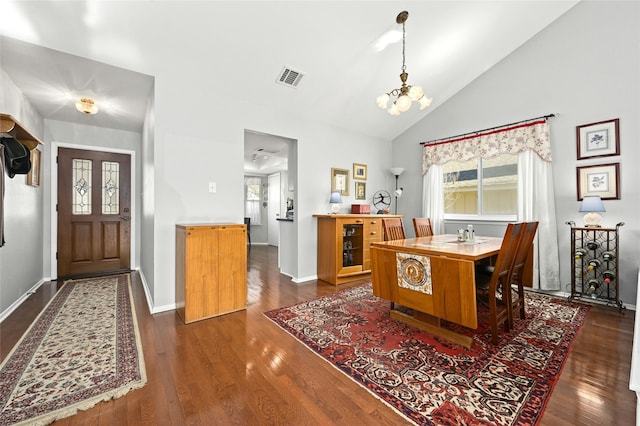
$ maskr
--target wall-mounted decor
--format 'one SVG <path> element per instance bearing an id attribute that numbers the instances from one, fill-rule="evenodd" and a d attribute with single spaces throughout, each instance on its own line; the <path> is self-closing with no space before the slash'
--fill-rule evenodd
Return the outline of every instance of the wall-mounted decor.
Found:
<path id="1" fill-rule="evenodd" d="M 595 157 L 600 157 L 611 156 L 620 154 L 619 128 L 619 119 L 610 120 L 583 125 L 576 127 L 577 155 L 578 160 Z"/>
<path id="2" fill-rule="evenodd" d="M 358 200 L 366 200 L 366 183 L 364 182 L 355 182 L 355 199 Z"/>
<path id="3" fill-rule="evenodd" d="M 41 155 L 39 149 L 32 149 L 31 152 L 31 168 L 27 176 L 27 184 L 31 186 L 35 186 L 36 187 L 40 185 L 40 173 Z"/>
<path id="4" fill-rule="evenodd" d="M 620 170 L 619 163 L 612 163 L 610 164 L 597 165 L 591 166 L 577 167 L 577 190 L 578 200 L 582 200 L 584 196 L 597 195 L 604 200 L 609 200 L 620 199 L 620 190 L 619 186 L 620 178 Z"/>
<path id="5" fill-rule="evenodd" d="M 367 178 L 367 165 L 355 163 L 353 165 L 353 178 L 357 180 L 366 180 Z"/>
<path id="6" fill-rule="evenodd" d="M 347 169 L 331 168 L 331 192 L 340 192 L 340 195 L 345 196 L 349 196 L 349 170 Z"/>

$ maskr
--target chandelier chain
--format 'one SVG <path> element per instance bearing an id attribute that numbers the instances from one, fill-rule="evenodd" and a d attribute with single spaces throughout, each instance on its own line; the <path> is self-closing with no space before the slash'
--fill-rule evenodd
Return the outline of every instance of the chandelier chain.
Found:
<path id="1" fill-rule="evenodd" d="M 402 54 L 402 72 L 405 72 L 406 70 L 405 59 L 405 24 L 404 22 L 402 23 L 403 29 L 403 35 Z"/>

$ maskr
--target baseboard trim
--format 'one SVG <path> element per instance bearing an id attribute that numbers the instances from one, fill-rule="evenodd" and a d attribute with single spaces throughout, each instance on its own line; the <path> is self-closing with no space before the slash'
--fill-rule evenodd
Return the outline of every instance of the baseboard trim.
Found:
<path id="1" fill-rule="evenodd" d="M 28 290 L 18 299 L 13 303 L 4 311 L 0 315 L 0 322 L 4 321 L 8 316 L 12 313 L 31 295 L 36 292 L 41 285 L 50 280 L 50 279 L 41 278 L 37 283 Z"/>

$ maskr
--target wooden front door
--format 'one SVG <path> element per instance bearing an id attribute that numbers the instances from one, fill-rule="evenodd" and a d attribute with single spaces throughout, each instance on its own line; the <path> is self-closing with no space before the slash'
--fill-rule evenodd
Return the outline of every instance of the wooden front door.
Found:
<path id="1" fill-rule="evenodd" d="M 57 267 L 59 278 L 98 275 L 130 270 L 130 199 L 131 155 L 75 149 L 60 148 L 58 154 L 58 199 L 57 210 L 58 222 Z"/>

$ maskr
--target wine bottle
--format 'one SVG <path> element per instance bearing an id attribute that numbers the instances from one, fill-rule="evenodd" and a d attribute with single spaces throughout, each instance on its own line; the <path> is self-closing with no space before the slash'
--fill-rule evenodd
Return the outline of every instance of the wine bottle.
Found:
<path id="1" fill-rule="evenodd" d="M 598 259 L 591 259 L 588 264 L 588 268 L 589 270 L 593 270 L 601 266 L 601 261 Z"/>
<path id="2" fill-rule="evenodd" d="M 589 291 L 591 295 L 592 298 L 597 298 L 597 291 L 600 286 L 600 284 L 598 280 L 594 279 L 590 279 L 587 284 L 589 285 Z"/>
<path id="3" fill-rule="evenodd" d="M 588 249 L 592 250 L 596 250 L 599 246 L 599 243 L 595 242 L 596 241 L 591 241 L 587 243 L 587 245 Z"/>
<path id="4" fill-rule="evenodd" d="M 583 248 L 577 248 L 574 255 L 575 259 L 579 259 L 583 258 L 586 254 L 586 250 Z"/>
<path id="5" fill-rule="evenodd" d="M 615 278 L 615 276 L 614 272 L 610 270 L 607 270 L 603 272 L 602 275 L 604 281 L 607 285 L 611 283 Z"/>
<path id="6" fill-rule="evenodd" d="M 602 253 L 602 255 L 603 259 L 608 262 L 609 261 L 613 261 L 615 258 L 616 257 L 614 252 L 610 251 L 606 251 Z"/>

